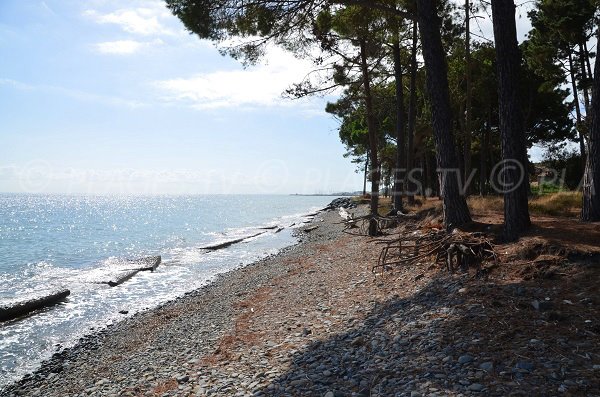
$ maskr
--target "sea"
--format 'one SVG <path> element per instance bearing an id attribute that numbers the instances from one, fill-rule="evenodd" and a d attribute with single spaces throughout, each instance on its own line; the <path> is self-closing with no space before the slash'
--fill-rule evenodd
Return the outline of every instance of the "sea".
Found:
<path id="1" fill-rule="evenodd" d="M 65 301 L 55 306 L 41 310 L 21 319 L 0 323 L 0 389 L 39 367 L 40 363 L 62 348 L 73 346 L 80 338 L 143 310 L 150 309 L 208 284 L 218 275 L 255 262 L 297 242 L 293 230 L 308 220 L 310 214 L 328 205 L 334 197 L 323 196 L 243 195 L 137 196 L 115 197 L 99 196 L 0 194 L 0 306 L 42 295 L 66 287 L 71 293 Z M 144 271 L 114 288 L 106 284 L 128 261 L 155 255 L 162 256 L 162 263 L 154 272 Z M 210 251 L 201 248 L 238 239 L 255 236 L 222 249 Z"/>

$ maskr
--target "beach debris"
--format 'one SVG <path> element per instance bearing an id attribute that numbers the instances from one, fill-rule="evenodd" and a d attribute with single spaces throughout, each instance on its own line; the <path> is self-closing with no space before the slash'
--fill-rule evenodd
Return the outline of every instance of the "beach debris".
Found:
<path id="1" fill-rule="evenodd" d="M 395 239 L 380 240 L 375 243 L 383 245 L 376 265 L 372 267 L 372 272 L 390 270 L 394 266 L 410 266 L 428 258 L 434 257 L 436 263 L 445 265 L 449 272 L 453 273 L 457 267 L 466 272 L 470 266 L 477 269 L 478 275 L 481 270 L 482 263 L 486 261 L 493 261 L 495 265 L 498 261 L 493 243 L 481 233 L 468 233 L 455 230 L 451 233 L 433 229 L 423 233 L 418 233 L 403 235 Z"/>
<path id="2" fill-rule="evenodd" d="M 369 236 L 368 232 L 371 219 L 375 219 L 377 223 L 377 235 L 381 235 L 384 234 L 384 229 L 389 229 L 398 226 L 398 219 L 395 217 L 385 217 L 368 215 L 357 217 L 350 213 L 348 218 L 342 221 L 344 228 L 343 232 L 349 234 L 359 236 Z"/>
<path id="3" fill-rule="evenodd" d="M 317 229 L 320 226 L 313 226 L 311 227 L 305 228 L 303 231 L 307 233 L 309 233 Z"/>
<path id="4" fill-rule="evenodd" d="M 110 286 L 111 287 L 115 287 L 122 284 L 130 279 L 142 270 L 134 269 L 136 270 L 130 270 L 119 273 L 118 274 L 114 276 L 114 278 L 108 281 L 104 282 L 102 282 L 102 284 L 106 284 Z"/>
<path id="5" fill-rule="evenodd" d="M 352 219 L 353 217 L 353 215 L 348 212 L 344 207 L 341 207 L 339 210 L 339 214 L 343 220 L 348 221 Z"/>
<path id="6" fill-rule="evenodd" d="M 70 290 L 66 289 L 60 289 L 34 298 L 21 301 L 12 302 L 5 305 L 0 306 L 0 322 L 12 320 L 21 317 L 41 308 L 52 306 L 64 300 L 68 296 L 70 295 Z"/>
<path id="7" fill-rule="evenodd" d="M 244 241 L 261 235 L 267 232 L 264 231 L 259 233 L 258 233 L 248 236 L 228 241 L 216 244 L 203 247 L 200 248 L 200 249 L 209 251 L 213 251 L 229 247 L 229 246 L 240 243 Z"/>
<path id="8" fill-rule="evenodd" d="M 152 256 L 133 260 L 128 260 L 122 265 L 123 269 L 112 276 L 111 280 L 100 282 L 100 284 L 106 284 L 112 287 L 120 285 L 129 280 L 141 271 L 149 271 L 154 272 L 162 261 L 161 256 Z"/>
<path id="9" fill-rule="evenodd" d="M 139 265 L 140 267 L 136 269 L 131 270 L 148 271 L 155 271 L 160 264 L 162 260 L 161 256 L 150 256 L 152 257 L 147 257 L 129 261 L 132 265 Z"/>

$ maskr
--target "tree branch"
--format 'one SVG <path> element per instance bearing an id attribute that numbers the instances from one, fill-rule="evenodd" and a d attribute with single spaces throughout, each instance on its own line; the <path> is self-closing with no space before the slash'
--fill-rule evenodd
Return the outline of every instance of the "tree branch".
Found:
<path id="1" fill-rule="evenodd" d="M 368 8 L 380 10 L 398 16 L 408 19 L 413 20 L 417 17 L 412 14 L 405 11 L 399 10 L 395 8 L 381 4 L 368 0 L 332 0 L 333 4 L 348 5 L 356 5 Z"/>

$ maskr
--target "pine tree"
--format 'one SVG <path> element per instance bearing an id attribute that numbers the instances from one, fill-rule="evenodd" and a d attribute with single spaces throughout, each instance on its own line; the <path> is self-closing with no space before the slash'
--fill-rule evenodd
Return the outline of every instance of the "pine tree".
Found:
<path id="1" fill-rule="evenodd" d="M 497 59 L 499 102 L 499 113 L 502 149 L 504 185 L 504 236 L 509 241 L 517 240 L 521 233 L 530 227 L 530 221 L 528 209 L 528 179 L 526 171 L 527 163 L 527 149 L 519 89 L 519 78 L 521 58 L 516 35 L 515 10 L 514 0 L 492 0 L 493 25 Z"/>

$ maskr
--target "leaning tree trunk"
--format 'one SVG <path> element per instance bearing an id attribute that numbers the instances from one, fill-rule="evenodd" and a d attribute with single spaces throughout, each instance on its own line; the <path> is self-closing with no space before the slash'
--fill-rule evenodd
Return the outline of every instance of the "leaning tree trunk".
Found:
<path id="1" fill-rule="evenodd" d="M 590 113 L 590 100 L 588 86 L 588 76 L 586 68 L 584 52 L 584 48 L 583 44 L 579 44 L 580 51 L 579 54 L 579 58 L 581 74 L 581 79 L 582 89 L 584 96 L 584 102 L 586 113 L 586 120 Z M 589 124 L 589 118 L 588 120 L 588 126 Z"/>
<path id="2" fill-rule="evenodd" d="M 396 163 L 394 174 L 394 181 L 393 198 L 394 208 L 398 211 L 403 211 L 403 202 L 402 198 L 403 190 L 403 176 L 405 145 L 405 123 L 404 100 L 403 84 L 401 58 L 399 38 L 399 35 L 396 31 L 396 36 L 393 43 L 393 52 L 395 77 L 396 113 L 396 130 L 397 140 Z"/>
<path id="3" fill-rule="evenodd" d="M 369 154 L 367 150 L 365 165 L 364 173 L 363 190 L 363 196 L 366 196 L 367 183 L 369 168 Z"/>
<path id="4" fill-rule="evenodd" d="M 369 149 L 371 165 L 371 189 L 370 212 L 371 218 L 369 226 L 369 236 L 376 236 L 378 232 L 377 219 L 378 214 L 379 196 L 380 168 L 378 158 L 378 139 L 375 124 L 372 99 L 370 77 L 366 47 L 366 39 L 360 39 L 361 67 L 365 100 L 365 104 L 367 115 L 367 122 L 369 145 Z"/>
<path id="5" fill-rule="evenodd" d="M 471 221 L 469 210 L 465 198 L 461 193 L 459 187 L 460 170 L 459 170 L 456 152 L 456 145 L 452 130 L 452 121 L 447 74 L 447 66 L 440 33 L 441 22 L 437 12 L 435 0 L 417 0 L 417 12 L 423 50 L 423 55 L 427 72 L 427 87 L 431 102 L 434 138 L 436 146 L 437 162 L 440 185 L 440 192 L 443 200 L 444 214 L 444 222 L 447 229 L 458 227 Z"/>
<path id="6" fill-rule="evenodd" d="M 499 110 L 502 154 L 504 163 L 502 168 L 504 197 L 504 228 L 505 238 L 510 241 L 516 240 L 522 232 L 530 227 L 530 220 L 528 208 L 528 201 L 527 152 L 523 116 L 521 110 L 519 94 L 519 81 L 520 55 L 516 34 L 515 7 L 513 0 L 492 0 L 492 10 L 498 74 Z"/>
<path id="7" fill-rule="evenodd" d="M 575 76 L 575 68 L 572 55 L 571 49 L 568 49 L 569 71 L 574 100 L 574 105 L 576 113 L 576 128 L 578 132 L 579 141 L 581 158 L 585 167 L 585 162 L 586 154 L 584 138 L 583 131 L 582 132 L 583 126 L 582 117 L 581 113 L 578 90 L 577 84 Z"/>
<path id="8" fill-rule="evenodd" d="M 413 32 L 411 54 L 410 86 L 409 88 L 410 96 L 409 101 L 408 124 L 408 140 L 406 160 L 407 179 L 405 183 L 409 205 L 413 205 L 415 201 L 414 199 L 415 187 L 410 178 L 409 178 L 414 167 L 414 138 L 416 122 L 416 103 L 417 99 L 416 86 L 416 82 L 418 66 L 417 61 L 418 37 L 418 28 L 417 21 L 413 21 Z"/>
<path id="9" fill-rule="evenodd" d="M 597 61 L 594 67 L 594 78 L 592 88 L 592 96 L 590 110 L 590 126 L 588 148 L 588 154 L 586 164 L 586 169 L 584 178 L 583 197 L 583 202 L 581 218 L 585 222 L 600 221 L 600 184 L 600 77 L 600 62 Z M 600 40 L 600 29 L 598 34 Z"/>
<path id="10" fill-rule="evenodd" d="M 583 40 L 583 44 L 585 56 L 585 61 L 588 73 L 588 76 L 593 83 L 594 76 L 591 67 L 590 58 L 590 54 L 587 45 L 586 40 Z"/>

